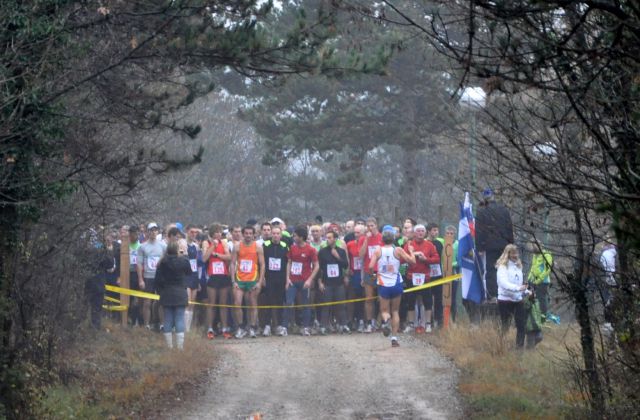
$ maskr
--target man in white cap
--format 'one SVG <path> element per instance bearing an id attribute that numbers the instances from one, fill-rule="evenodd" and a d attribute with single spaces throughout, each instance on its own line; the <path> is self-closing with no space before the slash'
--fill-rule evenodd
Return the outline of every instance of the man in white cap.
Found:
<path id="1" fill-rule="evenodd" d="M 156 293 L 156 288 L 154 282 L 155 278 L 156 268 L 159 261 L 164 254 L 167 245 L 157 237 L 159 229 L 156 223 L 152 222 L 147 225 L 147 241 L 140 245 L 138 249 L 137 262 L 137 268 L 140 290 L 151 293 Z M 144 299 L 143 304 L 143 318 L 146 328 L 151 329 L 150 325 L 152 302 L 148 299 Z"/>

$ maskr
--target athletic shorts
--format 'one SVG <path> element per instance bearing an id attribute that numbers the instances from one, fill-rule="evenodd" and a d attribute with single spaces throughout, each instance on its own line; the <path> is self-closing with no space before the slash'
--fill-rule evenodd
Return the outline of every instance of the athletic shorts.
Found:
<path id="1" fill-rule="evenodd" d="M 257 281 L 237 281 L 236 283 L 240 289 L 246 292 L 249 291 L 255 287 L 257 283 Z"/>
<path id="2" fill-rule="evenodd" d="M 144 280 L 145 286 L 144 291 L 148 293 L 156 293 L 156 291 L 155 278 L 144 278 Z"/>
<path id="3" fill-rule="evenodd" d="M 354 290 L 357 292 L 362 290 L 363 288 L 361 284 L 361 271 L 357 271 L 353 273 L 353 274 L 349 279 L 349 286 Z"/>
<path id="4" fill-rule="evenodd" d="M 207 286 L 216 289 L 221 289 L 225 288 L 230 287 L 232 283 L 229 275 L 213 275 L 208 278 L 207 282 Z"/>
<path id="5" fill-rule="evenodd" d="M 186 278 L 186 287 L 190 289 L 194 290 L 198 289 L 199 284 L 199 280 L 198 278 L 196 273 L 194 273 L 195 275 L 191 275 Z"/>
<path id="6" fill-rule="evenodd" d="M 362 280 L 365 285 L 373 286 L 377 286 L 377 278 L 375 274 L 362 272 Z"/>
<path id="7" fill-rule="evenodd" d="M 393 287 L 378 286 L 378 294 L 381 298 L 388 299 L 392 299 L 399 296 L 403 294 L 403 287 L 402 282 L 398 282 Z"/>

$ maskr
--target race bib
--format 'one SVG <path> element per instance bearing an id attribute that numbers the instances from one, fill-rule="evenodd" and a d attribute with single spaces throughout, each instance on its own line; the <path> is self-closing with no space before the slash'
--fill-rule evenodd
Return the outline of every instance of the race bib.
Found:
<path id="1" fill-rule="evenodd" d="M 282 259 L 278 258 L 269 257 L 269 259 L 268 266 L 270 271 L 280 271 L 281 269 L 281 260 Z"/>
<path id="2" fill-rule="evenodd" d="M 442 276 L 442 271 L 440 265 L 441 264 L 430 264 L 430 276 L 431 278 L 438 277 Z"/>
<path id="3" fill-rule="evenodd" d="M 137 265 L 137 254 L 133 253 L 134 254 L 130 254 L 130 266 L 134 266 Z"/>
<path id="4" fill-rule="evenodd" d="M 253 261 L 251 260 L 240 260 L 240 272 L 245 273 L 251 273 L 252 271 L 253 265 Z"/>
<path id="5" fill-rule="evenodd" d="M 155 271 L 157 267 L 157 265 L 160 259 L 161 258 L 156 256 L 154 257 L 148 257 L 147 260 L 147 268 L 151 271 Z"/>
<path id="6" fill-rule="evenodd" d="M 371 259 L 378 248 L 378 246 L 369 246 L 368 249 L 368 255 L 369 259 Z"/>
<path id="7" fill-rule="evenodd" d="M 292 262 L 291 269 L 291 274 L 296 275 L 300 275 L 302 274 L 303 264 L 300 262 Z"/>
<path id="8" fill-rule="evenodd" d="M 338 264 L 328 264 L 327 267 L 327 277 L 331 278 L 335 278 L 339 277 L 339 268 Z"/>
<path id="9" fill-rule="evenodd" d="M 424 284 L 425 280 L 425 274 L 423 273 L 413 273 L 412 276 L 412 281 L 414 286 L 419 286 Z"/>
<path id="10" fill-rule="evenodd" d="M 354 257 L 353 260 L 353 270 L 361 270 L 362 268 L 362 259 L 359 257 Z"/>
<path id="11" fill-rule="evenodd" d="M 382 272 L 387 273 L 393 273 L 395 269 L 395 267 L 391 264 L 386 264 L 382 265 Z"/>
<path id="12" fill-rule="evenodd" d="M 189 260 L 192 272 L 197 272 L 198 267 L 197 264 L 197 260 L 195 259 L 191 259 Z"/>
<path id="13" fill-rule="evenodd" d="M 211 269 L 212 275 L 224 275 L 225 273 L 225 269 L 224 262 L 218 261 L 213 261 L 215 262 L 211 262 Z M 251 270 L 251 265 L 249 265 L 249 273 Z M 241 265 L 241 272 L 242 270 L 242 263 Z M 251 261 L 248 262 L 251 263 Z"/>
<path id="14" fill-rule="evenodd" d="M 198 273 L 198 278 L 201 278 L 202 276 L 202 268 L 203 267 L 199 266 L 197 271 Z"/>

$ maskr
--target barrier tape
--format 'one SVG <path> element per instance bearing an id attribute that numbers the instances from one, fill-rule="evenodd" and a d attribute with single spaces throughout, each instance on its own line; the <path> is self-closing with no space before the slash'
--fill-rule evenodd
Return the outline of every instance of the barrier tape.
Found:
<path id="1" fill-rule="evenodd" d="M 308 304 L 290 305 L 265 305 L 259 306 L 217 304 L 189 301 L 189 304 L 209 307 L 232 308 L 238 308 L 277 309 L 331 306 L 335 305 L 359 302 L 369 300 L 376 299 L 377 295 L 373 297 L 368 297 L 337 301 Z M 126 295 L 154 300 L 159 300 L 159 295 L 151 293 L 108 285 L 105 285 L 106 290 Z M 415 286 L 404 290 L 403 293 L 410 293 L 425 289 L 434 287 L 448 283 L 457 280 L 461 278 L 461 274 L 457 274 L 434 281 L 419 286 Z"/>
<path id="2" fill-rule="evenodd" d="M 108 301 L 109 302 L 116 303 L 120 304 L 120 300 L 112 297 L 110 296 L 104 296 L 104 300 Z"/>
<path id="3" fill-rule="evenodd" d="M 128 306 L 124 305 L 102 305 L 102 308 L 109 311 L 124 311 L 128 310 Z"/>

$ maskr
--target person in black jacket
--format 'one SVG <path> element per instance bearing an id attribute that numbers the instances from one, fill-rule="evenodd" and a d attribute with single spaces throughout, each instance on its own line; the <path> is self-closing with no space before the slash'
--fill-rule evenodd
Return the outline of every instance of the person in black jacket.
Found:
<path id="1" fill-rule="evenodd" d="M 488 302 L 495 302 L 498 294 L 497 275 L 495 265 L 506 245 L 514 243 L 514 237 L 512 221 L 509 210 L 502 204 L 496 202 L 493 191 L 489 188 L 483 190 L 484 205 L 479 208 L 475 221 L 476 231 L 476 248 L 481 257 L 484 255 L 486 271 L 485 275 L 487 298 Z"/>
<path id="2" fill-rule="evenodd" d="M 188 303 L 188 297 L 186 287 L 186 278 L 191 272 L 191 267 L 189 261 L 185 258 L 178 255 L 178 242 L 171 242 L 167 245 L 166 254 L 158 264 L 155 276 L 155 284 L 160 297 L 159 301 L 164 310 L 164 334 L 166 342 L 169 348 L 173 348 L 172 330 L 175 326 L 176 338 L 176 347 L 183 350 L 184 342 L 185 320 L 185 310 Z"/>
<path id="3" fill-rule="evenodd" d="M 91 326 L 97 330 L 101 330 L 102 305 L 104 300 L 105 290 L 105 284 L 107 280 L 109 271 L 113 266 L 113 259 L 111 254 L 103 249 L 95 249 L 90 252 L 90 258 L 91 270 L 94 274 L 85 282 L 85 293 L 89 303 L 90 309 L 90 314 Z"/>
<path id="4" fill-rule="evenodd" d="M 344 301 L 347 293 L 345 288 L 348 283 L 348 278 L 345 277 L 345 272 L 349 266 L 347 254 L 344 249 L 336 245 L 337 235 L 333 230 L 326 233 L 326 240 L 327 246 L 322 248 L 318 253 L 318 257 L 321 274 L 319 277 L 319 289 L 323 296 L 323 302 Z M 324 307 L 322 311 L 320 332 L 324 335 L 329 327 L 330 315 L 332 312 L 338 320 L 339 327 L 339 331 L 345 333 L 351 333 L 346 321 L 346 306 L 343 304 Z"/>

